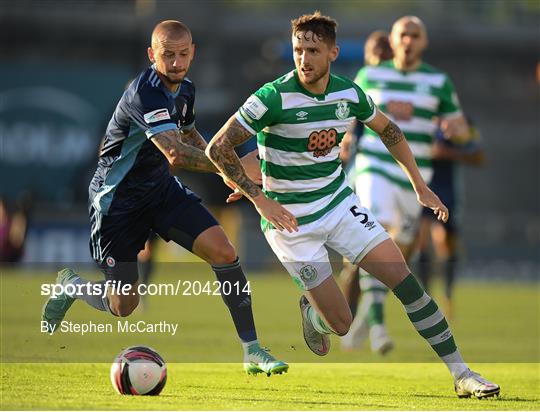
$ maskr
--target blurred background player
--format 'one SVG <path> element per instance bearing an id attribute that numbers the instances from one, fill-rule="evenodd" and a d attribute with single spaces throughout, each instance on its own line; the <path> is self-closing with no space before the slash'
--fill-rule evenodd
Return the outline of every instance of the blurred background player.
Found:
<path id="1" fill-rule="evenodd" d="M 10 204 L 4 197 L 0 197 L 0 263 L 17 263 L 21 261 L 24 253 L 24 249 L 28 228 L 28 222 L 31 204 L 31 194 L 28 192 L 22 194 L 14 204 Z"/>
<path id="2" fill-rule="evenodd" d="M 392 58 L 393 54 L 388 37 L 388 33 L 381 30 L 376 30 L 367 37 L 364 47 L 364 66 L 374 66 L 378 65 L 382 62 Z M 364 123 L 353 121 L 350 131 L 347 132 L 340 145 L 340 156 L 347 170 L 354 170 L 355 159 L 357 140 L 363 133 Z"/>
<path id="3" fill-rule="evenodd" d="M 167 241 L 172 240 L 210 264 L 221 286 L 225 283 L 238 284 L 238 293 L 221 294 L 229 310 L 244 350 L 244 368 L 249 373 L 280 373 L 288 369 L 288 365 L 273 358 L 258 343 L 252 311 L 250 292 L 235 249 L 216 220 L 201 203 L 201 199 L 171 173 L 171 167 L 203 172 L 218 172 L 205 154 L 206 143 L 195 127 L 195 87 L 186 76 L 194 56 L 195 48 L 189 28 L 179 21 L 167 20 L 158 24 L 152 32 L 151 45 L 147 50 L 149 60 L 153 64 L 142 72 L 129 86 L 121 98 L 107 128 L 101 148 L 97 168 L 89 188 L 89 209 L 91 224 L 90 251 L 107 279 L 101 282 L 87 282 L 70 269 L 59 271 L 57 284 L 91 285 L 93 289 L 83 288 L 73 296 L 65 294 L 49 298 L 43 309 L 42 320 L 46 322 L 51 333 L 54 332 L 75 300 L 80 298 L 97 310 L 106 311 L 116 316 L 129 316 L 139 303 L 137 257 L 152 231 Z M 129 294 L 95 291 L 95 286 L 107 287 L 106 281 L 114 281 L 134 285 Z M 244 164 L 256 180 L 260 179 L 258 163 Z"/>
<path id="4" fill-rule="evenodd" d="M 453 318 L 452 292 L 455 278 L 456 266 L 460 255 L 459 232 L 459 227 L 461 223 L 461 203 L 463 184 L 461 165 L 480 166 L 484 163 L 485 158 L 481 143 L 481 136 L 479 130 L 467 118 L 470 128 L 469 137 L 465 142 L 461 142 L 447 138 L 441 130 L 437 131 L 432 153 L 433 176 L 429 187 L 437 194 L 449 209 L 450 217 L 446 224 L 441 224 L 433 218 L 432 212 L 425 208 L 423 209 L 418 240 L 419 256 L 417 273 L 426 290 L 430 290 L 430 280 L 434 271 L 435 267 L 439 268 L 444 280 L 444 289 L 443 310 L 448 318 Z M 437 258 L 435 263 L 432 257 Z"/>
<path id="5" fill-rule="evenodd" d="M 373 32 L 367 37 L 364 47 L 364 62 L 366 66 L 375 66 L 393 57 L 393 53 L 390 44 L 387 31 L 378 30 Z M 347 171 L 349 180 L 354 188 L 355 172 L 355 158 L 359 137 L 363 135 L 364 125 L 362 122 L 353 121 L 349 130 L 345 135 L 340 145 L 340 156 L 344 164 L 345 170 Z M 359 271 L 358 266 L 352 264 L 345 259 L 344 266 L 339 278 L 341 287 L 344 295 L 349 305 L 353 318 L 356 314 L 360 296 Z M 342 338 L 342 342 L 344 349 L 348 348 L 347 342 L 352 334 L 348 334 Z M 363 334 L 367 333 L 367 323 L 364 321 L 365 325 L 361 328 L 356 328 Z M 359 317 L 359 319 L 365 320 L 365 317 Z"/>
<path id="6" fill-rule="evenodd" d="M 393 59 L 376 66 L 367 66 L 360 70 L 355 81 L 392 120 L 403 130 L 424 180 L 429 182 L 432 176 L 431 159 L 431 146 L 437 127 L 432 118 L 439 117 L 441 128 L 447 137 L 465 137 L 469 130 L 451 80 L 445 73 L 422 61 L 422 56 L 428 44 L 427 34 L 424 23 L 417 16 L 406 16 L 399 19 L 393 24 L 390 36 L 390 42 L 394 55 Z M 388 231 L 399 247 L 406 260 L 410 258 L 419 225 L 421 210 L 412 187 L 403 171 L 374 132 L 366 127 L 359 144 L 359 149 L 356 159 L 356 191 L 363 205 L 371 210 L 377 219 Z M 364 293 L 360 316 L 349 332 L 351 336 L 346 339 L 344 346 L 350 348 L 357 347 L 361 341 L 357 338 L 365 328 L 363 317 L 367 318 L 372 351 L 384 354 L 394 347 L 384 323 L 384 302 L 388 288 L 367 273 L 362 273 L 360 277 L 361 288 Z"/>

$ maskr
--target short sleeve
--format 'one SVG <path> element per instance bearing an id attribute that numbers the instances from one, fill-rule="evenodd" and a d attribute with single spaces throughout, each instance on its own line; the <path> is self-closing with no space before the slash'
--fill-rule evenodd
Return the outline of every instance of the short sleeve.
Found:
<path id="1" fill-rule="evenodd" d="M 361 87 L 355 84 L 355 89 L 357 93 L 359 100 L 355 112 L 356 118 L 360 121 L 364 123 L 370 122 L 376 115 L 377 109 L 373 101 L 369 95 L 365 94 Z"/>
<path id="2" fill-rule="evenodd" d="M 454 86 L 450 79 L 447 76 L 442 88 L 438 114 L 442 117 L 453 117 L 458 116 L 462 114 L 460 103 Z"/>
<path id="3" fill-rule="evenodd" d="M 135 93 L 130 108 L 130 116 L 135 123 L 143 130 L 149 139 L 155 135 L 162 132 L 178 128 L 171 118 L 171 113 L 174 108 L 174 101 L 168 98 L 163 91 L 155 87 L 144 87 Z"/>
<path id="4" fill-rule="evenodd" d="M 194 84 L 190 82 L 189 85 L 190 85 L 189 94 L 186 98 L 186 112 L 184 116 L 184 121 L 183 125 L 182 130 L 192 130 L 195 126 L 195 88 Z"/>
<path id="5" fill-rule="evenodd" d="M 251 133 L 256 134 L 267 126 L 273 123 L 281 109 L 281 96 L 272 84 L 268 83 L 251 95 L 240 108 L 236 115 L 237 120 Z"/>

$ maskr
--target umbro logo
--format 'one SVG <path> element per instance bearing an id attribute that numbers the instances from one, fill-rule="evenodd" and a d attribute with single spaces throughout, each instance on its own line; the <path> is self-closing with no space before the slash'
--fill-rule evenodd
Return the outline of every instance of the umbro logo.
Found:
<path id="1" fill-rule="evenodd" d="M 308 114 L 308 113 L 304 111 L 301 111 L 296 113 L 297 119 L 298 120 L 305 120 Z"/>
<path id="2" fill-rule="evenodd" d="M 444 332 L 444 333 L 440 335 L 441 342 L 447 339 L 451 336 L 452 336 L 452 334 L 450 330 L 448 328 L 448 330 Z"/>

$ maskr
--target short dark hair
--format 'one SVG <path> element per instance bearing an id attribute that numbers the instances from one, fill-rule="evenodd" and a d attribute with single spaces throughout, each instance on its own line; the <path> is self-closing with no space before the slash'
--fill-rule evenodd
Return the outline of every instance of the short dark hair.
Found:
<path id="1" fill-rule="evenodd" d="M 376 30 L 370 34 L 367 38 L 365 42 L 364 49 L 364 59 L 366 65 L 376 65 L 383 61 L 393 58 L 393 51 L 390 45 L 389 39 L 389 35 L 387 32 L 380 30 Z"/>
<path id="2" fill-rule="evenodd" d="M 336 44 L 337 21 L 327 16 L 322 15 L 320 11 L 316 11 L 312 14 L 305 14 L 291 21 L 292 31 L 292 35 L 294 36 L 299 32 L 306 32 L 311 31 L 321 40 L 331 45 Z"/>

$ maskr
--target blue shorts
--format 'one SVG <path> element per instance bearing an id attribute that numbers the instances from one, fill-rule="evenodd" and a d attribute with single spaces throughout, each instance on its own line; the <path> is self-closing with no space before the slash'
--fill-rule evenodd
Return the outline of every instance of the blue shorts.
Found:
<path id="1" fill-rule="evenodd" d="M 103 215 L 90 203 L 89 209 L 91 224 L 90 249 L 92 256 L 103 272 L 108 280 L 120 280 L 124 283 L 134 283 L 138 280 L 137 257 L 140 250 L 144 249 L 144 245 L 152 231 L 156 233 L 167 242 L 171 240 L 170 235 L 174 231 L 174 240 L 181 246 L 192 252 L 193 243 L 198 236 L 207 229 L 219 223 L 201 203 L 201 199 L 188 188 L 184 186 L 175 178 L 171 177 L 164 191 L 157 196 L 149 205 L 139 209 L 130 210 L 125 213 L 110 215 Z"/>

